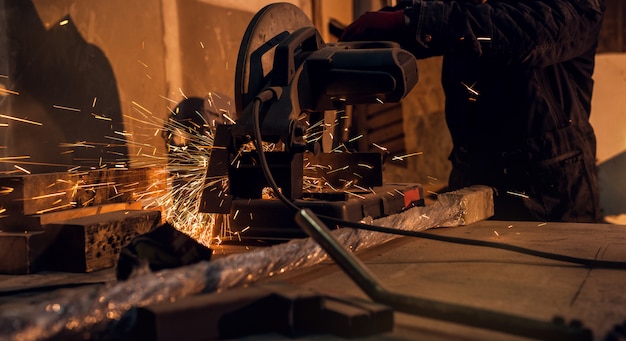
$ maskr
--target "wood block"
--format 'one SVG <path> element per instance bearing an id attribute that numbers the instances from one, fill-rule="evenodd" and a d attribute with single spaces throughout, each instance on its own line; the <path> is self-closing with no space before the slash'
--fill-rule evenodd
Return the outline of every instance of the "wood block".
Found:
<path id="1" fill-rule="evenodd" d="M 79 173 L 51 173 L 4 177 L 0 178 L 0 206 L 3 210 L 0 221 L 0 229 L 7 231 L 19 231 L 41 229 L 40 219 L 30 217 L 34 215 L 40 216 L 48 213 L 113 203 L 133 202 L 140 198 L 144 200 L 158 196 L 166 189 L 167 172 L 160 168 L 138 168 L 140 169 L 124 170 L 109 169 Z"/>
<path id="2" fill-rule="evenodd" d="M 372 335 L 390 331 L 393 329 L 394 321 L 394 310 L 388 306 L 372 301 L 356 297 L 336 297 L 335 295 L 334 299 L 340 301 L 346 301 L 352 305 L 368 312 L 369 318 L 368 325 L 359 333 L 364 336 Z"/>
<path id="3" fill-rule="evenodd" d="M 229 289 L 223 292 L 191 296 L 175 302 L 166 302 L 138 308 L 133 313 L 137 322 L 131 334 L 126 338 L 136 340 L 187 340 L 232 339 L 254 334 L 273 333 L 280 333 L 293 337 L 315 333 L 329 333 L 344 337 L 362 337 L 389 331 L 393 328 L 393 311 L 389 307 L 359 298 L 326 296 L 314 290 L 291 285 L 283 282 L 268 282 L 244 288 Z"/>
<path id="4" fill-rule="evenodd" d="M 47 251 L 49 262 L 47 267 L 51 270 L 70 272 L 90 272 L 112 267 L 116 264 L 121 248 L 127 244 L 138 235 L 148 232 L 160 222 L 160 212 L 145 210 L 124 210 L 71 219 L 64 221 L 45 225 L 44 230 L 52 241 Z"/>
<path id="5" fill-rule="evenodd" d="M 69 182 L 69 173 L 49 173 L 47 174 L 42 174 L 7 177 L 0 178 L 0 204 L 4 210 L 2 214 L 4 216 L 0 220 L 0 228 L 6 231 L 29 230 L 40 229 L 35 219 L 24 219 L 24 216 L 35 214 L 43 210 L 54 206 L 61 207 L 70 205 L 71 198 L 71 194 Z"/>
<path id="6" fill-rule="evenodd" d="M 445 206 L 459 208 L 460 215 L 456 221 L 451 226 L 468 225 L 486 219 L 494 215 L 493 189 L 490 187 L 477 185 L 465 188 L 455 191 L 439 194 L 437 200 Z"/>
<path id="7" fill-rule="evenodd" d="M 46 239 L 45 232 L 41 231 L 34 231 L 32 232 L 0 232 L 0 273 L 4 274 L 19 275 L 30 274 L 42 270 L 45 264 L 43 254 L 45 249 Z"/>
<path id="8" fill-rule="evenodd" d="M 37 215 L 32 216 L 33 219 L 37 219 L 40 226 L 41 226 L 71 219 L 118 211 L 131 210 L 142 210 L 142 203 L 134 201 L 136 202 L 127 202 L 107 204 L 73 209 L 65 210 Z"/>
<path id="9" fill-rule="evenodd" d="M 339 297 L 327 296 L 324 301 L 322 313 L 319 322 L 319 331 L 347 338 L 360 337 L 365 337 L 393 330 L 393 311 L 390 307 L 358 298 L 346 297 Z"/>
<path id="10" fill-rule="evenodd" d="M 319 332 L 319 329 L 311 329 L 311 321 L 318 320 L 323 306 L 323 295 L 311 289 L 297 286 L 281 281 L 263 283 L 262 287 L 278 295 L 292 305 L 289 308 L 290 322 L 277 331 L 282 333 L 291 337 L 296 337 L 303 334 L 314 332 Z"/>
<path id="11" fill-rule="evenodd" d="M 135 340 L 202 340 L 232 338 L 261 333 L 275 332 L 295 335 L 298 331 L 294 330 L 295 320 L 304 316 L 318 317 L 321 308 L 322 296 L 311 290 L 303 289 L 285 284 L 262 284 L 249 287 L 232 289 L 217 293 L 196 295 L 173 302 L 159 303 L 136 309 L 136 325 L 129 338 Z"/>

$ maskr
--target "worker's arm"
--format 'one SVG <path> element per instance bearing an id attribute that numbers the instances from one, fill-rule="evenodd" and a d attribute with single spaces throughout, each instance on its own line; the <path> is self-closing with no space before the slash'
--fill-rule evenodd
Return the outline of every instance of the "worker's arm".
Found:
<path id="1" fill-rule="evenodd" d="M 419 58 L 448 54 L 461 54 L 469 56 L 487 56 L 506 64 L 522 63 L 535 66 L 544 66 L 568 60 L 589 50 L 597 40 L 603 9 L 600 3 L 605 0 L 566 0 L 506 1 L 491 0 L 479 5 L 472 1 L 414 1 L 412 6 L 402 11 L 390 12 L 383 14 L 367 13 L 349 26 L 341 40 L 368 40 L 383 38 L 391 38 L 399 42 Z M 380 19 L 393 21 L 393 27 L 375 27 L 374 23 Z M 402 16 L 406 21 L 402 22 L 398 19 Z"/>

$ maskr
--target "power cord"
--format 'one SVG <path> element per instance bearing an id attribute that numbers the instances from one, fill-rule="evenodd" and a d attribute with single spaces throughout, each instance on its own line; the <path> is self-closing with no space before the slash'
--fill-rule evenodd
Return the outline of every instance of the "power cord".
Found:
<path id="1" fill-rule="evenodd" d="M 253 106 L 255 141 L 262 169 L 268 183 L 274 191 L 276 196 L 288 207 L 295 211 L 295 220 L 302 229 L 313 239 L 317 242 L 320 246 L 365 293 L 375 301 L 389 306 L 393 309 L 400 312 L 482 328 L 544 340 L 566 339 L 571 340 L 593 340 L 593 334 L 590 330 L 578 325 L 568 325 L 533 319 L 505 313 L 444 302 L 402 294 L 391 291 L 384 287 L 361 261 L 352 253 L 346 250 L 317 215 L 309 209 L 301 209 L 282 194 L 273 178 L 263 151 L 260 124 L 260 109 L 263 102 L 280 97 L 280 93 L 270 89 L 262 92 L 254 101 Z M 339 221 L 344 227 L 347 222 Z"/>
<path id="2" fill-rule="evenodd" d="M 277 198 L 286 206 L 294 210 L 294 213 L 301 209 L 298 207 L 281 192 L 271 172 L 263 149 L 260 119 L 260 113 L 261 105 L 267 101 L 280 99 L 283 90 L 277 87 L 273 87 L 265 90 L 253 99 L 253 117 L 255 140 L 254 140 L 261 167 L 268 185 L 269 184 Z"/>
<path id="3" fill-rule="evenodd" d="M 504 243 L 501 243 L 464 238 L 437 235 L 425 232 L 404 230 L 361 223 L 347 221 L 328 216 L 318 215 L 318 217 L 327 223 L 347 227 L 378 232 L 440 241 L 459 244 L 495 248 L 538 257 L 546 259 L 554 260 L 582 265 L 586 267 L 614 269 L 626 269 L 626 262 L 597 260 L 593 259 L 575 257 L 531 249 Z"/>

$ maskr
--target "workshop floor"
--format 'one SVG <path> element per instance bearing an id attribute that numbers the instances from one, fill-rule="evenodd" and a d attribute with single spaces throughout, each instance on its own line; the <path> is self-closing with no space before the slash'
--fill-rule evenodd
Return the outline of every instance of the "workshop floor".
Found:
<path id="1" fill-rule="evenodd" d="M 448 243 L 437 241 L 402 237 L 363 252 L 358 255 L 385 286 L 394 291 L 409 295 L 497 311 L 547 321 L 559 315 L 567 321 L 578 320 L 593 331 L 595 340 L 602 340 L 613 327 L 626 321 L 626 274 L 625 270 L 590 268 L 497 249 Z M 550 252 L 591 259 L 626 261 L 626 227 L 604 224 L 582 224 L 488 221 L 483 221 L 469 226 L 428 230 L 434 234 L 505 243 Z M 70 285 L 100 284 L 114 279 L 113 271 L 107 270 L 90 274 L 42 274 L 22 276 L 0 276 L 0 304 L 30 304 L 37 295 L 54 295 L 53 289 Z M 514 340 L 519 338 L 505 334 L 417 317 L 396 312 L 393 332 L 366 338 L 372 340 Z M 285 281 L 291 284 L 337 295 L 366 297 L 362 292 L 333 262 L 325 262 L 314 267 L 295 271 L 267 279 Z M 249 336 L 249 340 L 289 339 L 277 334 Z M 303 339 L 341 339 L 327 335 L 310 335 Z M 242 252 L 240 248 L 220 250 L 222 256 L 231 252 Z"/>

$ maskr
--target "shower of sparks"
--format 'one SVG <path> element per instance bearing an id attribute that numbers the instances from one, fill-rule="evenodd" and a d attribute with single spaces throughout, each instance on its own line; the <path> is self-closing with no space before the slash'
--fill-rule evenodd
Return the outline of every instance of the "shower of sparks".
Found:
<path id="1" fill-rule="evenodd" d="M 68 24 L 69 22 L 70 21 L 66 19 L 64 20 L 63 20 L 60 22 L 59 23 L 60 26 L 63 26 Z"/>
<path id="2" fill-rule="evenodd" d="M 200 45 L 203 50 L 205 47 L 203 43 L 204 42 L 200 42 Z"/>
<path id="3" fill-rule="evenodd" d="M 379 145 L 375 143 L 372 143 L 373 146 L 383 151 L 387 151 L 388 149 L 385 147 Z"/>
<path id="4" fill-rule="evenodd" d="M 111 141 L 103 145 L 112 146 L 123 144 L 137 148 L 133 153 L 130 169 L 124 164 L 102 160 L 96 169 L 111 169 L 122 174 L 133 169 L 146 169 L 150 172 L 156 172 L 162 176 L 150 176 L 150 183 L 124 180 L 125 176 L 120 174 L 119 182 L 106 181 L 93 183 L 85 182 L 87 172 L 80 165 L 65 165 L 71 180 L 58 181 L 55 186 L 42 188 L 44 191 L 24 200 L 40 199 L 50 205 L 39 209 L 39 214 L 74 208 L 101 204 L 94 201 L 94 192 L 106 193 L 108 202 L 140 202 L 145 209 L 161 209 L 163 219 L 204 245 L 214 244 L 227 237 L 234 237 L 229 228 L 228 219 L 224 215 L 204 213 L 199 212 L 202 192 L 210 184 L 227 184 L 226 178 L 218 179 L 205 179 L 209 157 L 213 143 L 213 131 L 198 133 L 179 128 L 184 127 L 183 123 L 156 117 L 148 108 L 132 100 L 133 115 L 124 115 L 125 119 L 140 123 L 131 125 L 134 130 L 118 131 L 103 137 Z M 169 153 L 161 153 L 162 147 L 153 145 L 152 140 L 154 136 L 159 136 L 164 130 L 183 136 L 187 144 L 184 149 L 171 146 Z M 29 163 L 22 160 L 31 156 L 12 156 L 0 158 L 0 162 L 11 163 L 16 172 L 30 173 L 23 165 Z M 59 147 L 71 149 L 90 148 L 100 144 L 87 141 L 73 141 L 69 143 L 61 143 Z M 5 115 L 0 115 L 5 119 L 40 125 L 40 123 Z M 0 195 L 12 193 L 14 189 L 7 187 L 1 187 Z M 112 121 L 107 116 L 91 113 L 95 119 Z M 73 111 L 81 110 L 54 104 L 54 108 Z M 224 114 L 235 117 L 235 113 L 223 110 Z M 97 98 L 93 97 L 92 107 L 96 106 Z M 121 159 L 126 159 L 129 155 L 116 155 Z M 154 139 L 156 143 L 163 144 L 164 140 Z"/>
<path id="5" fill-rule="evenodd" d="M 158 96 L 162 99 L 166 100 L 171 103 L 175 104 L 179 103 L 178 102 L 174 100 L 163 96 Z M 170 111 L 171 113 L 171 110 Z"/>
<path id="6" fill-rule="evenodd" d="M 55 197 L 60 196 L 64 196 L 68 193 L 64 192 L 57 192 L 59 193 L 54 193 L 48 194 L 32 197 L 33 200 L 37 200 L 41 199 Z"/>
<path id="7" fill-rule="evenodd" d="M 363 192 L 370 192 L 370 190 L 356 184 L 354 184 L 354 187 L 362 191 Z"/>
<path id="8" fill-rule="evenodd" d="M 94 146 L 84 141 L 80 141 L 82 142 L 70 143 L 60 143 L 59 146 L 63 148 L 71 148 L 75 147 L 88 148 L 95 148 Z"/>
<path id="9" fill-rule="evenodd" d="M 350 150 L 342 143 L 338 145 L 338 146 L 331 150 L 331 152 L 335 152 L 333 153 L 340 152 L 346 152 Z"/>
<path id="10" fill-rule="evenodd" d="M 20 122 L 25 123 L 41 126 L 43 125 L 42 123 L 25 119 L 19 118 L 13 116 L 3 115 L 5 114 L 0 114 L 0 118 L 3 118 Z"/>
<path id="11" fill-rule="evenodd" d="M 135 101 L 131 101 L 132 104 L 137 107 L 143 110 L 143 112 L 147 113 L 151 115 L 152 115 L 151 111 L 150 111 L 143 106 L 138 103 Z"/>
<path id="12" fill-rule="evenodd" d="M 53 108 L 64 110 L 78 112 L 82 111 L 81 110 L 81 109 L 70 107 L 58 105 L 53 105 Z"/>
<path id="13" fill-rule="evenodd" d="M 474 89 L 475 83 L 471 85 L 468 85 L 463 82 L 460 83 L 466 88 L 466 90 L 471 94 L 475 96 L 479 96 L 481 94 L 476 90 Z"/>
<path id="14" fill-rule="evenodd" d="M 14 190 L 14 188 L 2 186 L 0 188 L 0 195 L 4 195 L 12 193 Z"/>
<path id="15" fill-rule="evenodd" d="M 394 156 L 392 159 L 392 160 L 397 161 L 401 161 L 407 158 L 415 156 L 421 155 L 424 153 L 422 152 L 414 152 L 416 153 L 412 153 L 398 156 Z"/>
<path id="16" fill-rule="evenodd" d="M 112 119 L 108 117 L 99 115 L 97 114 L 93 114 L 92 112 L 92 116 L 96 119 L 108 121 L 112 121 Z"/>
<path id="17" fill-rule="evenodd" d="M 75 166 L 77 167 L 73 167 L 67 170 L 69 171 L 66 172 L 71 173 L 78 171 L 81 167 L 82 166 L 80 166 Z"/>
<path id="18" fill-rule="evenodd" d="M 520 197 L 525 199 L 529 199 L 530 197 L 527 195 L 523 193 L 521 193 L 510 191 L 505 192 L 510 195 Z"/>
<path id="19" fill-rule="evenodd" d="M 141 65 L 146 68 L 148 68 L 148 65 L 140 60 L 137 60 L 137 62 Z"/>
<path id="20" fill-rule="evenodd" d="M 346 165 L 346 166 L 332 170 L 327 172 L 327 174 L 330 174 L 344 170 L 345 170 L 349 169 L 349 165 Z"/>
<path id="21" fill-rule="evenodd" d="M 229 124 L 235 124 L 235 121 L 226 114 L 221 115 L 228 121 L 231 123 Z"/>
<path id="22" fill-rule="evenodd" d="M 4 94 L 19 95 L 19 92 L 7 89 L 1 88 L 0 89 L 0 94 Z"/>
<path id="23" fill-rule="evenodd" d="M 118 182 L 106 181 L 93 183 L 83 182 L 81 176 L 88 173 L 79 165 L 67 165 L 67 171 L 74 180 L 60 181 L 39 195 L 30 198 L 49 200 L 51 206 L 41 209 L 38 214 L 91 205 L 96 205 L 93 197 L 84 197 L 84 193 L 94 193 L 98 191 L 108 191 L 107 199 L 141 202 L 144 208 L 161 210 L 163 220 L 170 223 L 179 230 L 205 245 L 217 244 L 228 238 L 239 238 L 248 228 L 236 233 L 231 232 L 228 215 L 218 214 L 200 213 L 201 195 L 208 186 L 226 194 L 228 190 L 227 176 L 207 180 L 206 175 L 210 153 L 213 147 L 214 131 L 210 129 L 199 129 L 202 133 L 193 131 L 183 123 L 170 119 L 158 118 L 152 111 L 135 101 L 131 102 L 132 115 L 123 115 L 125 120 L 135 123 L 129 131 L 116 131 L 110 136 L 105 136 L 111 146 L 122 144 L 135 148 L 130 170 L 144 168 L 160 172 L 162 177 L 156 176 L 154 182 L 146 185 L 135 180 Z M 335 188 L 322 178 L 304 177 L 304 190 L 319 191 L 329 189 L 336 192 L 344 192 L 353 197 L 364 198 L 361 194 L 373 192 L 373 190 L 358 186 L 357 181 L 347 180 L 342 188 Z M 153 145 L 152 140 L 162 134 L 179 137 L 186 142 L 184 146 L 169 145 L 166 153 L 159 152 L 163 147 Z M 92 148 L 99 144 L 88 141 L 73 141 L 59 145 L 66 148 Z M 124 172 L 129 171 L 126 165 L 101 160 L 99 167 Z M 218 108 L 227 121 L 234 123 L 235 112 Z M 0 162 L 10 162 L 14 164 L 19 160 L 30 156 L 0 157 Z M 1 114 L 0 117 L 32 124 L 42 124 Z M 262 148 L 267 151 L 278 151 L 276 144 L 264 143 Z M 324 127 L 321 122 L 310 127 L 320 129 L 332 129 L 337 123 Z M 80 112 L 80 109 L 57 105 L 53 108 Z M 94 119 L 112 121 L 103 115 L 91 113 Z M 13 188 L 1 187 L 0 195 L 10 193 Z M 349 150 L 345 145 L 341 145 L 334 152 L 344 152 Z M 15 165 L 15 169 L 30 174 L 25 168 Z M 310 168 L 328 169 L 327 166 L 314 165 Z M 237 211 L 231 219 L 241 219 L 241 215 Z M 348 170 L 348 165 L 329 172 Z M 372 169 L 372 166 L 362 163 L 358 167 Z M 254 150 L 254 145 L 245 146 L 246 151 Z M 93 97 L 92 108 L 96 108 L 97 98 Z M 160 96 L 167 101 L 176 104 L 174 100 Z M 363 136 L 358 136 L 349 141 L 353 142 Z M 158 137 L 155 143 L 164 143 Z M 187 98 L 180 88 L 181 96 Z M 375 146 L 385 151 L 385 147 Z M 210 99 L 210 105 L 216 104 Z M 121 159 L 128 155 L 119 155 Z M 250 221 L 254 218 L 250 212 Z M 317 133 L 310 129 L 311 134 Z M 143 137 L 150 138 L 142 141 Z M 354 174 L 356 179 L 360 175 Z"/>
<path id="24" fill-rule="evenodd" d="M 15 168 L 27 174 L 31 174 L 31 172 L 24 168 L 18 165 L 14 165 Z"/>
<path id="25" fill-rule="evenodd" d="M 355 137 L 348 140 L 348 142 L 353 142 L 363 137 L 363 134 L 359 135 Z"/>
<path id="26" fill-rule="evenodd" d="M 536 226 L 541 227 L 547 225 L 547 223 L 545 222 L 543 222 L 539 224 Z"/>
<path id="27" fill-rule="evenodd" d="M 345 193 L 346 193 L 350 196 L 354 196 L 360 199 L 366 200 L 364 199 L 367 199 L 363 196 L 349 191 L 345 191 Z"/>
<path id="28" fill-rule="evenodd" d="M 75 207 L 75 203 L 73 202 L 71 203 L 70 203 L 63 205 L 40 210 L 35 213 L 38 214 L 42 214 L 60 210 L 69 208 L 73 208 Z"/>

